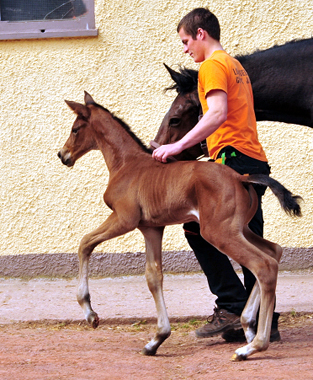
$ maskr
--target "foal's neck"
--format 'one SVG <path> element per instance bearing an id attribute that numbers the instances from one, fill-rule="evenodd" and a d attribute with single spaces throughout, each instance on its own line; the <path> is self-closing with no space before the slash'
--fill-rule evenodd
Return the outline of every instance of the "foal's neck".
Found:
<path id="1" fill-rule="evenodd" d="M 97 144 L 103 155 L 110 172 L 118 170 L 125 164 L 130 162 L 135 158 L 147 154 L 138 143 L 132 135 L 132 132 L 128 131 L 126 126 L 124 127 L 121 122 L 110 113 L 106 111 L 102 111 L 100 117 L 93 121 L 93 129 L 95 130 L 96 136 Z"/>

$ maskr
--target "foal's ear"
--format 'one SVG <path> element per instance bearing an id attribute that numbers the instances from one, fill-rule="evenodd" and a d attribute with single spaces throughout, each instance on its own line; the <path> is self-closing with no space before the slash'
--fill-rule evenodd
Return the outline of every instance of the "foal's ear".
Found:
<path id="1" fill-rule="evenodd" d="M 85 95 L 84 100 L 85 100 L 85 104 L 87 105 L 90 104 L 94 104 L 96 103 L 93 99 L 90 94 L 85 91 L 84 90 Z"/>
<path id="2" fill-rule="evenodd" d="M 83 117 L 84 119 L 88 119 L 90 115 L 90 110 L 84 105 L 76 102 L 70 101 L 65 100 L 66 104 L 79 116 Z"/>

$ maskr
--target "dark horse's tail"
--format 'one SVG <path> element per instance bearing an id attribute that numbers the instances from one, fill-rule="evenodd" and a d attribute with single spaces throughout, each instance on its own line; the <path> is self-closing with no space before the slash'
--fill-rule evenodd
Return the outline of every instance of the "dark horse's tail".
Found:
<path id="1" fill-rule="evenodd" d="M 300 196 L 294 195 L 288 190 L 284 186 L 274 179 L 266 175 L 260 174 L 253 174 L 248 176 L 244 177 L 243 183 L 248 183 L 261 185 L 269 187 L 278 199 L 282 207 L 286 213 L 292 216 L 296 216 L 301 217 L 301 208 L 299 203 L 302 199 Z"/>

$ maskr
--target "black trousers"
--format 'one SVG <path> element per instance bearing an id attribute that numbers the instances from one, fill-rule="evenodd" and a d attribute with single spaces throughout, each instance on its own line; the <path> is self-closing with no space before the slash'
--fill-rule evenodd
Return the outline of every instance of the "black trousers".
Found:
<path id="1" fill-rule="evenodd" d="M 184 224 L 185 235 L 191 248 L 192 248 L 203 271 L 206 275 L 211 292 L 217 296 L 216 303 L 218 307 L 226 310 L 237 315 L 241 315 L 247 300 L 255 283 L 255 277 L 248 269 L 242 266 L 244 277 L 244 285 L 240 280 L 233 268 L 227 256 L 223 254 L 201 237 L 199 224 L 194 222 Z M 220 152 L 219 157 L 224 153 L 226 157 L 225 164 L 241 174 L 251 174 L 260 173 L 269 175 L 270 171 L 269 165 L 265 162 L 256 160 L 243 154 L 231 147 L 226 147 Z M 263 237 L 263 214 L 261 206 L 261 201 L 266 189 L 264 186 L 257 185 L 254 186 L 257 193 L 259 202 L 257 212 L 249 224 L 249 228 L 258 235 Z M 274 313 L 273 321 L 273 325 L 277 326 L 278 313 Z"/>

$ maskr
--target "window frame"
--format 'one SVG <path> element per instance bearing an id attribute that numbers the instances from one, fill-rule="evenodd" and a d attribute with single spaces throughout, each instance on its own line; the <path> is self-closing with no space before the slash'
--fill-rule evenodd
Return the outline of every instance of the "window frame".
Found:
<path id="1" fill-rule="evenodd" d="M 55 38 L 78 37 L 98 36 L 98 30 L 95 26 L 94 0 L 83 0 L 87 10 L 86 14 L 73 19 L 53 20 L 41 20 L 19 21 L 0 21 L 0 40 L 32 39 Z"/>

